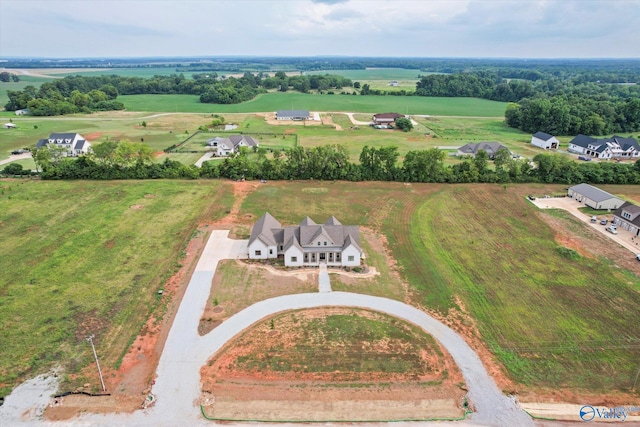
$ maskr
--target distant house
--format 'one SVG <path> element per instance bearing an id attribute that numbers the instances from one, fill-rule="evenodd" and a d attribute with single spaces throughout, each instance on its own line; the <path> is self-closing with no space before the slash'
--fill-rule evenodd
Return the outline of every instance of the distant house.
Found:
<path id="1" fill-rule="evenodd" d="M 13 123 L 5 123 L 4 125 L 3 123 L 3 128 L 6 129 L 14 129 L 18 127 Z"/>
<path id="2" fill-rule="evenodd" d="M 392 80 L 394 81 L 390 81 L 389 86 L 395 87 L 399 85 L 398 81 Z"/>
<path id="3" fill-rule="evenodd" d="M 36 148 L 49 147 L 61 147 L 65 149 L 65 155 L 69 157 L 74 157 L 86 154 L 90 151 L 91 143 L 85 139 L 82 135 L 75 133 L 53 133 L 46 139 L 40 139 L 36 145 Z"/>
<path id="4" fill-rule="evenodd" d="M 583 183 L 570 187 L 568 190 L 568 197 L 571 197 L 591 208 L 600 210 L 611 209 L 617 209 L 625 202 L 617 197 L 596 187 Z"/>
<path id="5" fill-rule="evenodd" d="M 259 142 L 252 137 L 247 135 L 232 135 L 226 138 L 218 137 L 207 140 L 206 143 L 208 146 L 216 148 L 215 156 L 222 157 L 229 156 L 230 154 L 239 152 L 241 146 L 251 148 L 259 146 Z"/>
<path id="6" fill-rule="evenodd" d="M 399 118 L 403 118 L 406 116 L 398 113 L 388 112 L 390 113 L 382 113 L 376 114 L 372 116 L 372 121 L 374 125 L 384 125 L 393 124 Z"/>
<path id="7" fill-rule="evenodd" d="M 21 116 L 26 115 L 30 115 L 30 110 L 28 109 L 20 109 L 15 111 L 15 115 Z"/>
<path id="8" fill-rule="evenodd" d="M 531 140 L 531 144 L 538 147 L 545 149 L 558 149 L 559 145 L 559 141 L 556 137 L 551 135 L 544 132 L 538 132 L 534 133 Z"/>
<path id="9" fill-rule="evenodd" d="M 291 120 L 296 121 L 311 120 L 312 118 L 308 110 L 280 110 L 276 112 L 276 120 Z"/>
<path id="10" fill-rule="evenodd" d="M 610 138 L 598 139 L 580 134 L 570 141 L 568 151 L 579 154 L 601 159 L 615 159 L 636 158 L 640 157 L 640 146 L 635 138 L 626 138 L 618 136 L 614 136 Z"/>
<path id="11" fill-rule="evenodd" d="M 307 216 L 299 225 L 282 227 L 280 223 L 267 212 L 253 226 L 248 244 L 249 259 L 274 259 L 282 257 L 285 266 L 316 266 L 323 264 L 330 266 L 359 266 L 363 254 L 359 239 L 359 230 L 357 226 L 343 226 L 333 215 L 323 224 L 317 224 Z"/>
<path id="12" fill-rule="evenodd" d="M 457 156 L 468 156 L 475 157 L 479 151 L 485 151 L 490 159 L 494 159 L 498 151 L 503 148 L 510 152 L 507 147 L 498 142 L 482 142 L 480 143 L 470 143 L 463 146 L 459 148 L 457 152 Z"/>
<path id="13" fill-rule="evenodd" d="M 624 229 L 629 231 L 637 236 L 640 236 L 640 207 L 628 202 L 624 202 L 619 208 L 615 210 L 613 216 L 614 216 L 613 223 Z"/>

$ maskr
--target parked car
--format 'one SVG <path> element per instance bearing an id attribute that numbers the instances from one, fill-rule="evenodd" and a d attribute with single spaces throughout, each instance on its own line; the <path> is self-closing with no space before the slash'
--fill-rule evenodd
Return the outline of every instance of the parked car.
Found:
<path id="1" fill-rule="evenodd" d="M 608 221 L 607 219 L 602 219 L 600 222 L 601 225 L 607 225 Z"/>
<path id="2" fill-rule="evenodd" d="M 636 254 L 636 258 L 639 262 L 640 260 L 640 253 Z"/>
<path id="3" fill-rule="evenodd" d="M 26 153 L 30 150 L 22 149 L 16 149 L 18 150 L 14 150 L 10 153 L 13 155 L 17 155 Z"/>
<path id="4" fill-rule="evenodd" d="M 591 161 L 592 159 L 590 157 L 582 156 L 578 156 L 578 159 L 584 161 Z"/>
<path id="5" fill-rule="evenodd" d="M 530 195 L 528 195 L 528 199 L 533 201 L 534 200 L 536 199 L 534 196 Z"/>
<path id="6" fill-rule="evenodd" d="M 596 216 L 592 216 L 590 219 L 591 222 L 593 223 L 597 222 L 597 218 Z"/>
<path id="7" fill-rule="evenodd" d="M 607 227 L 606 230 L 607 231 L 613 234 L 618 234 L 616 226 L 612 224 Z"/>

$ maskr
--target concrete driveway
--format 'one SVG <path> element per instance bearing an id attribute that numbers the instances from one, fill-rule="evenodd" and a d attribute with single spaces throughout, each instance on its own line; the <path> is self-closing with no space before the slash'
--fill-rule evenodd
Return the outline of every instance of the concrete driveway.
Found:
<path id="1" fill-rule="evenodd" d="M 224 344 L 258 321 L 276 313 L 289 310 L 329 306 L 340 306 L 366 308 L 386 313 L 419 326 L 432 335 L 446 348 L 460 368 L 468 388 L 468 394 L 476 410 L 470 420 L 455 424 L 463 425 L 534 426 L 533 421 L 513 400 L 500 391 L 477 355 L 457 333 L 434 318 L 416 308 L 398 301 L 367 295 L 332 291 L 323 287 L 324 292 L 287 295 L 266 300 L 254 304 L 229 318 L 204 337 L 198 334 L 198 325 L 209 295 L 211 285 L 219 260 L 247 258 L 247 240 L 229 240 L 227 231 L 213 231 L 199 260 L 172 325 L 156 372 L 157 376 L 152 392 L 156 401 L 155 406 L 129 414 L 85 414 L 62 424 L 83 425 L 171 426 L 182 425 L 212 425 L 201 416 L 198 405 L 201 390 L 200 379 L 200 369 L 213 354 L 222 348 Z M 57 423 L 38 422 L 34 417 L 26 419 L 20 414 L 0 410 L 1 419 L 9 425 L 61 425 Z M 442 425 L 442 423 L 410 423 L 414 425 Z"/>
<path id="2" fill-rule="evenodd" d="M 606 231 L 606 226 L 600 225 L 599 221 L 602 219 L 608 219 L 609 224 L 613 218 L 613 214 L 609 213 L 596 215 L 598 221 L 594 223 L 590 222 L 591 215 L 587 215 L 578 209 L 586 206 L 571 197 L 561 197 L 559 198 L 538 198 L 530 202 L 541 209 L 561 209 L 565 210 L 593 229 L 611 239 L 635 254 L 640 252 L 640 239 L 630 232 L 618 227 L 618 234 L 615 235 Z"/>

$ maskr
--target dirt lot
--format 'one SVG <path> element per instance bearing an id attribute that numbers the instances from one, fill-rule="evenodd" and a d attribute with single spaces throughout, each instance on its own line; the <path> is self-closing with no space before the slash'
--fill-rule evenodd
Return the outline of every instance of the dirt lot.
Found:
<path id="1" fill-rule="evenodd" d="M 463 398 L 465 393 L 461 374 L 448 354 L 435 343 L 440 354 L 424 349 L 417 357 L 408 344 L 392 339 L 362 343 L 373 347 L 390 360 L 399 357 L 420 358 L 419 368 L 401 372 L 388 372 L 372 369 L 342 371 L 329 368 L 349 360 L 349 354 L 334 365 L 333 360 L 323 361 L 345 351 L 338 343 L 324 336 L 312 339 L 320 343 L 317 349 L 324 356 L 310 355 L 298 346 L 309 341 L 303 337 L 306 333 L 302 325 L 334 315 L 354 315 L 354 309 L 338 308 L 309 310 L 277 316 L 272 324 L 267 320 L 229 344 L 201 370 L 203 381 L 203 405 L 208 416 L 221 419 L 276 421 L 281 420 L 311 421 L 348 420 L 352 421 L 414 419 L 455 418 L 463 416 Z M 291 364 L 292 369 L 248 368 L 254 359 L 260 363 Z M 382 315 L 358 309 L 357 316 L 379 320 Z M 271 357 L 283 360 L 274 363 Z"/>

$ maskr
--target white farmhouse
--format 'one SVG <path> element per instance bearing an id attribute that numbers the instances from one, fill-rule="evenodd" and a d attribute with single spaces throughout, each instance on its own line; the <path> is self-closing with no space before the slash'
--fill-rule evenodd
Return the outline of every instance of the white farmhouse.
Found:
<path id="1" fill-rule="evenodd" d="M 598 139 L 580 134 L 575 137 L 569 144 L 568 151 L 600 159 L 623 159 L 627 158 L 631 159 L 640 157 L 640 146 L 635 138 L 626 138 L 614 135 L 612 138 Z"/>
<path id="2" fill-rule="evenodd" d="M 323 224 L 317 224 L 307 216 L 299 225 L 282 227 L 280 223 L 267 212 L 257 221 L 252 230 L 248 245 L 249 259 L 274 259 L 282 257 L 285 266 L 318 266 L 323 263 L 329 266 L 339 266 L 352 267 L 359 266 L 363 254 L 359 240 L 359 230 L 357 226 L 343 226 L 333 215 Z"/>
<path id="3" fill-rule="evenodd" d="M 225 157 L 231 154 L 239 152 L 241 146 L 250 148 L 259 146 L 259 142 L 252 137 L 247 135 L 232 135 L 226 138 L 217 137 L 205 141 L 207 145 L 216 149 L 215 155 L 219 157 Z"/>
<path id="4" fill-rule="evenodd" d="M 40 139 L 36 145 L 36 148 L 46 147 L 61 147 L 65 149 L 65 155 L 69 157 L 75 157 L 86 154 L 90 151 L 91 143 L 88 141 L 81 135 L 77 133 L 53 133 L 46 139 Z"/>
<path id="5" fill-rule="evenodd" d="M 559 145 L 559 141 L 556 137 L 541 131 L 535 133 L 532 137 L 531 142 L 532 145 L 545 149 L 558 149 Z"/>

